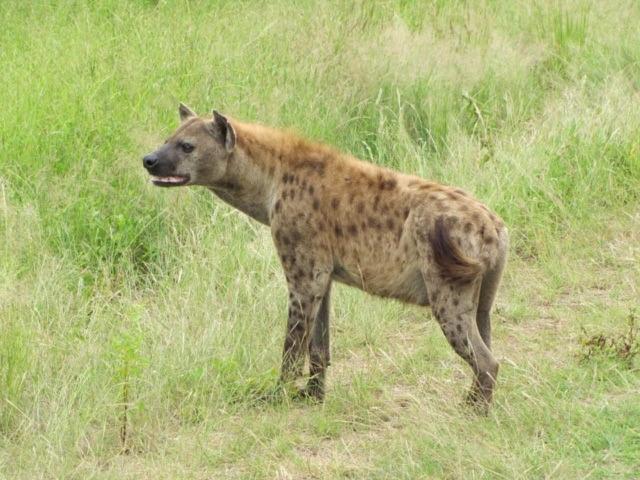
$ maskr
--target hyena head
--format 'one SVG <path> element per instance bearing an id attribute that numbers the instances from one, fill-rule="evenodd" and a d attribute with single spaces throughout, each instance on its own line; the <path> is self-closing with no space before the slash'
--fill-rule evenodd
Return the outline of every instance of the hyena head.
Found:
<path id="1" fill-rule="evenodd" d="M 212 186 L 223 178 L 231 155 L 235 146 L 236 136 L 233 127 L 224 116 L 213 110 L 213 119 L 206 119 L 199 117 L 184 104 L 180 104 L 179 110 L 181 125 L 161 147 L 143 158 L 143 165 L 151 176 L 152 181 L 155 185 L 167 187 L 171 186 L 196 185 Z"/>

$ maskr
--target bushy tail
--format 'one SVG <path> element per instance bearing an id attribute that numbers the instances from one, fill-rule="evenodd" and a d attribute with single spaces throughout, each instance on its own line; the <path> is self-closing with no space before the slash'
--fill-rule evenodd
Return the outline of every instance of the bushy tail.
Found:
<path id="1" fill-rule="evenodd" d="M 444 217 L 441 216 L 436 220 L 434 230 L 429 238 L 434 255 L 435 261 L 439 268 L 443 277 L 449 280 L 462 283 L 469 283 L 479 276 L 483 270 L 482 265 L 477 261 L 469 258 L 463 254 L 460 250 L 453 242 L 444 223 Z"/>

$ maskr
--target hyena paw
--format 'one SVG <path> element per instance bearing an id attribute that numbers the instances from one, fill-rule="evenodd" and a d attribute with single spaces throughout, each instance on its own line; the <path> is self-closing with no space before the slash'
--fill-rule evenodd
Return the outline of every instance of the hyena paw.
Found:
<path id="1" fill-rule="evenodd" d="M 487 400 L 483 394 L 476 388 L 472 387 L 470 391 L 465 395 L 464 401 L 465 405 L 473 409 L 477 413 L 481 415 L 487 415 L 489 411 L 490 404 L 490 400 Z"/>
<path id="2" fill-rule="evenodd" d="M 312 400 L 318 402 L 323 402 L 324 398 L 324 390 L 323 386 L 313 379 L 310 379 L 306 386 L 302 389 L 300 389 L 296 395 L 296 398 L 301 399 L 307 399 Z"/>

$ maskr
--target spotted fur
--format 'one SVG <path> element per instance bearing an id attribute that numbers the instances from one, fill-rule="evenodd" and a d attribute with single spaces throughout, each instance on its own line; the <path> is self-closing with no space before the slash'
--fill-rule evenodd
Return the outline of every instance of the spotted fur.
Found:
<path id="1" fill-rule="evenodd" d="M 183 105 L 180 112 L 183 123 L 162 148 L 152 155 L 161 156 L 162 171 L 189 178 L 188 184 L 205 186 L 226 202 L 270 228 L 289 289 L 289 309 L 281 379 L 288 382 L 302 373 L 305 355 L 309 354 L 311 377 L 305 392 L 317 398 L 323 398 L 325 374 L 329 361 L 329 292 L 332 281 L 336 281 L 359 288 L 369 293 L 431 308 L 450 345 L 474 370 L 474 381 L 468 400 L 486 406 L 490 402 L 499 366 L 491 352 L 490 312 L 506 259 L 508 236 L 504 223 L 485 206 L 463 190 L 397 172 L 363 161 L 324 145 L 308 141 L 292 133 L 227 118 L 216 112 L 212 119 L 198 117 Z M 175 153 L 186 141 L 195 148 L 187 155 Z"/>

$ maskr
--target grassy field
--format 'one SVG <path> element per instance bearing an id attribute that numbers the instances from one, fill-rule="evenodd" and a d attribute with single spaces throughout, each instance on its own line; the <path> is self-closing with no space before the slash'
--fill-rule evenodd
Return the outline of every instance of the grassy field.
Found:
<path id="1" fill-rule="evenodd" d="M 634 0 L 394 1 L 159 1 L 1 0 L 0 9 L 0 479 L 64 478 L 418 479 L 640 478 L 640 360 L 640 339 L 629 336 L 640 326 L 640 7 Z M 370 161 L 460 186 L 474 193 L 504 218 L 512 235 L 512 251 L 494 316 L 494 349 L 502 365 L 494 405 L 489 417 L 478 417 L 461 406 L 471 372 L 451 350 L 429 312 L 336 286 L 332 309 L 333 359 L 325 404 L 259 402 L 258 398 L 277 381 L 285 323 L 287 291 L 268 231 L 200 189 L 153 189 L 139 160 L 178 125 L 177 102 L 182 100 L 203 114 L 214 108 L 241 119 L 294 129 Z"/>

